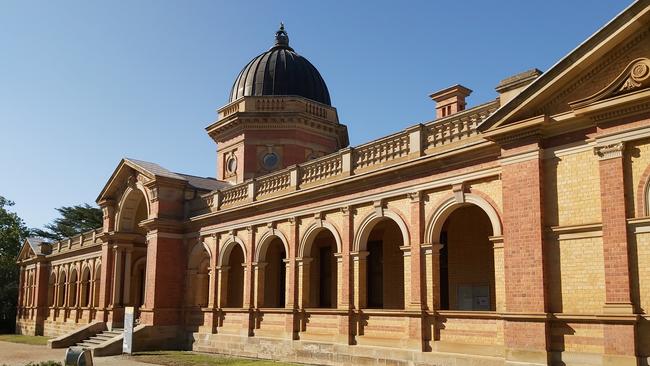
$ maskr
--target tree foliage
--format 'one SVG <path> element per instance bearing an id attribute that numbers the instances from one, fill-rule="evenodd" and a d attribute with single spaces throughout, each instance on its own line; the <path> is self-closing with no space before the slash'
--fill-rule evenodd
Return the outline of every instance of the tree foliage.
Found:
<path id="1" fill-rule="evenodd" d="M 62 217 L 54 219 L 52 223 L 46 225 L 44 230 L 38 229 L 33 229 L 33 234 L 45 238 L 53 240 L 60 240 L 84 232 L 95 229 L 102 226 L 102 213 L 101 209 L 92 206 L 86 203 L 82 205 L 68 206 L 64 206 L 56 209 Z"/>
<path id="2" fill-rule="evenodd" d="M 29 231 L 22 220 L 16 213 L 8 211 L 8 207 L 11 207 L 14 203 L 0 195 L 0 332 L 6 331 L 12 332 L 15 324 L 18 292 L 18 285 L 19 271 L 16 261 L 22 245 L 23 240 L 29 235 Z"/>

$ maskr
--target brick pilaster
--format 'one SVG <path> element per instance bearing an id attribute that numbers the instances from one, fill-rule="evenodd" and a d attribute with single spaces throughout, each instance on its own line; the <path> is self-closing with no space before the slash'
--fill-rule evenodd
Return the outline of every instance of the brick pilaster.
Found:
<path id="1" fill-rule="evenodd" d="M 341 251 L 339 260 L 341 261 L 338 285 L 340 288 L 338 295 L 338 308 L 348 310 L 348 314 L 339 318 L 339 335 L 341 343 L 352 344 L 353 340 L 353 335 L 351 331 L 351 327 L 352 315 L 350 310 L 353 298 L 351 279 L 351 266 L 350 268 L 351 259 L 350 254 L 354 238 L 354 220 L 353 209 L 350 207 L 345 207 L 340 210 L 343 215 L 342 236 Z"/>
<path id="2" fill-rule="evenodd" d="M 502 156 L 501 160 L 503 189 L 503 225 L 506 308 L 507 313 L 504 331 L 507 363 L 527 362 L 533 364 L 546 364 L 548 360 L 548 326 L 545 320 L 546 305 L 543 246 L 543 199 L 541 150 L 537 139 L 533 137 L 527 141 L 519 141 L 502 146 Z"/>
<path id="3" fill-rule="evenodd" d="M 99 290 L 99 296 L 98 313 L 95 319 L 102 321 L 108 321 L 108 309 L 111 297 L 111 291 L 113 283 L 113 250 L 110 248 L 112 244 L 109 241 L 102 244 Z M 57 287 L 56 296 L 57 300 L 56 301 L 57 307 L 59 303 L 59 292 Z"/>
<path id="4" fill-rule="evenodd" d="M 151 229 L 148 234 L 146 278 L 145 304 L 141 314 L 141 323 L 151 325 L 179 325 L 181 321 L 181 310 L 183 298 L 183 281 L 186 265 L 184 243 L 181 234 Z"/>
<path id="5" fill-rule="evenodd" d="M 624 142 L 595 147 L 594 152 L 599 158 L 599 167 L 602 223 L 602 236 L 605 282 L 605 303 L 602 311 L 609 314 L 630 315 L 635 312 L 631 300 L 629 260 L 629 250 L 627 234 L 626 209 L 623 154 L 624 150 Z M 633 324 L 604 324 L 604 364 L 635 364 L 635 333 Z"/>
<path id="6" fill-rule="evenodd" d="M 34 306 L 36 306 L 35 331 L 36 335 L 43 335 L 45 318 L 46 320 L 48 313 L 48 306 L 49 274 L 50 266 L 48 262 L 40 261 L 36 264 L 35 293 L 35 297 Z"/>

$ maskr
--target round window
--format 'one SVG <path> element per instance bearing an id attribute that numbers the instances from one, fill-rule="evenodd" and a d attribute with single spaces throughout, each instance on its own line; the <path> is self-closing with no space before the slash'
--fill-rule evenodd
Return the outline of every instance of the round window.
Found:
<path id="1" fill-rule="evenodd" d="M 226 165 L 227 172 L 232 174 L 236 172 L 237 166 L 237 161 L 235 157 L 234 156 L 230 156 L 227 160 Z"/>
<path id="2" fill-rule="evenodd" d="M 279 162 L 279 158 L 277 154 L 273 152 L 272 152 L 265 154 L 262 159 L 262 165 L 263 165 L 265 169 L 271 169 L 277 166 Z"/>

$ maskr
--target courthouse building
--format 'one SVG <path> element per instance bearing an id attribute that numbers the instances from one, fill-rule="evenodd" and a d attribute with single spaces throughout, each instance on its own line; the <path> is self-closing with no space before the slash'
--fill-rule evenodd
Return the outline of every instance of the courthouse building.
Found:
<path id="1" fill-rule="evenodd" d="M 153 163 L 127 158 L 121 160 L 96 200 L 105 215 L 102 228 L 57 242 L 27 238 L 19 258 L 20 274 L 18 333 L 52 335 L 51 347 L 85 344 L 98 356 L 121 352 L 125 307 L 135 306 L 134 349 L 175 348 L 321 364 L 548 365 L 647 365 L 650 352 L 650 60 L 650 0 L 637 1 L 544 73 L 534 69 L 505 79 L 496 86 L 497 98 L 467 107 L 468 88 L 457 84 L 430 95 L 435 105 L 435 119 L 350 148 L 346 126 L 340 122 L 323 78 L 311 63 L 294 50 L 283 27 L 276 34 L 274 45 L 245 66 L 236 78 L 228 101 L 205 131 L 216 142 L 216 177 L 204 178 L 173 172 Z"/>

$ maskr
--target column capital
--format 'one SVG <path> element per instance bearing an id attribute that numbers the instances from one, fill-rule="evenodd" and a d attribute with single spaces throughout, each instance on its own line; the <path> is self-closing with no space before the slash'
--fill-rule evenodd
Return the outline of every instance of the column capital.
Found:
<path id="1" fill-rule="evenodd" d="M 361 259 L 365 259 L 369 254 L 369 252 L 367 251 L 356 251 L 354 252 L 350 252 L 350 256 L 352 257 L 354 261 L 357 261 Z"/>
<path id="2" fill-rule="evenodd" d="M 614 158 L 618 158 L 622 157 L 625 147 L 625 143 L 621 141 L 616 143 L 609 144 L 596 146 L 594 148 L 594 154 L 598 156 L 600 160 L 605 160 Z"/>
<path id="3" fill-rule="evenodd" d="M 313 258 L 309 257 L 302 257 L 300 258 L 296 258 L 296 262 L 297 262 L 299 266 L 306 264 L 308 264 L 312 262 L 313 260 Z"/>
<path id="4" fill-rule="evenodd" d="M 263 269 L 269 264 L 266 262 L 253 262 L 252 265 L 254 268 Z"/>

